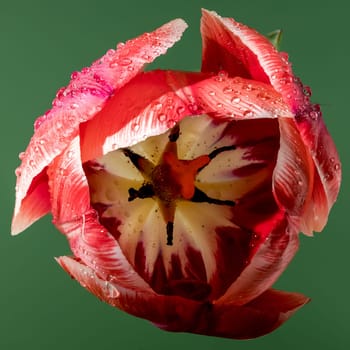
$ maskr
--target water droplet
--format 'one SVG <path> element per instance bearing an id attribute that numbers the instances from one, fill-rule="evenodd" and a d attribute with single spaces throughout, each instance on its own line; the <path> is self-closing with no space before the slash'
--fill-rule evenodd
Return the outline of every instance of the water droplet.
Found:
<path id="1" fill-rule="evenodd" d="M 209 95 L 212 96 L 216 95 L 215 94 L 215 91 L 209 91 Z"/>
<path id="2" fill-rule="evenodd" d="M 227 86 L 223 89 L 223 93 L 226 94 L 228 94 L 232 92 L 233 90 L 231 87 Z"/>
<path id="3" fill-rule="evenodd" d="M 69 158 L 73 158 L 74 152 L 70 150 L 67 152 L 67 157 Z"/>
<path id="4" fill-rule="evenodd" d="M 107 56 L 111 56 L 114 55 L 115 51 L 114 49 L 109 49 L 106 53 Z"/>
<path id="5" fill-rule="evenodd" d="M 20 160 L 23 160 L 25 156 L 25 152 L 20 152 L 18 156 Z"/>
<path id="6" fill-rule="evenodd" d="M 303 88 L 303 92 L 305 96 L 309 96 L 308 97 L 312 95 L 312 92 L 310 87 L 308 86 L 304 86 Z"/>
<path id="7" fill-rule="evenodd" d="M 75 71 L 71 73 L 71 79 L 73 80 L 77 78 L 79 74 L 79 72 Z"/>
<path id="8" fill-rule="evenodd" d="M 315 111 L 311 111 L 309 114 L 312 120 L 317 120 L 319 115 L 319 113 Z"/>
<path id="9" fill-rule="evenodd" d="M 29 163 L 29 164 L 32 168 L 35 164 L 34 160 L 30 160 Z"/>
<path id="10" fill-rule="evenodd" d="M 76 103 L 72 103 L 70 106 L 71 109 L 77 109 L 79 106 L 80 105 Z"/>
<path id="11" fill-rule="evenodd" d="M 166 115 L 164 114 L 160 114 L 158 115 L 158 119 L 160 122 L 164 122 L 166 119 Z"/>
<path id="12" fill-rule="evenodd" d="M 236 104 L 240 103 L 241 99 L 238 97 L 236 97 L 232 99 L 231 102 L 236 103 Z"/>
<path id="13" fill-rule="evenodd" d="M 116 68 L 118 66 L 118 62 L 115 60 L 113 61 L 111 61 L 109 65 L 111 69 L 112 68 Z"/>
<path id="14" fill-rule="evenodd" d="M 117 49 L 122 49 L 125 45 L 125 43 L 121 42 L 117 44 Z"/>
<path id="15" fill-rule="evenodd" d="M 179 106 L 176 110 L 177 114 L 181 114 L 185 111 L 185 107 L 183 106 Z"/>
<path id="16" fill-rule="evenodd" d="M 158 110 L 162 109 L 163 105 L 161 102 L 156 102 L 154 105 L 154 109 L 157 110 Z"/>
<path id="17" fill-rule="evenodd" d="M 302 186 L 303 185 L 303 181 L 299 180 L 297 181 L 299 182 L 297 182 L 299 186 Z"/>
<path id="18" fill-rule="evenodd" d="M 188 109 L 193 113 L 196 113 L 199 109 L 199 107 L 196 103 L 192 103 L 188 105 Z"/>
<path id="19" fill-rule="evenodd" d="M 246 110 L 243 112 L 243 116 L 249 118 L 247 117 L 251 117 L 255 114 L 250 110 Z"/>
<path id="20" fill-rule="evenodd" d="M 228 77 L 228 73 L 227 72 L 222 70 L 222 72 L 221 70 L 215 78 L 215 80 L 219 82 L 223 82 Z"/>
<path id="21" fill-rule="evenodd" d="M 334 165 L 334 170 L 338 171 L 340 168 L 340 163 L 339 165 L 338 163 Z"/>
<path id="22" fill-rule="evenodd" d="M 221 109 L 223 106 L 223 104 L 221 103 L 217 103 L 216 107 L 217 105 L 217 108 Z"/>
<path id="23" fill-rule="evenodd" d="M 116 287 L 112 284 L 107 281 L 105 283 L 105 289 L 107 297 L 112 298 L 118 298 L 120 294 Z"/>
<path id="24" fill-rule="evenodd" d="M 145 53 L 142 57 L 144 60 L 149 61 L 152 57 L 150 55 L 146 54 Z"/>
<path id="25" fill-rule="evenodd" d="M 18 166 L 15 170 L 15 175 L 18 177 L 22 176 L 21 175 L 21 168 L 19 167 Z"/>
<path id="26" fill-rule="evenodd" d="M 176 121 L 172 119 L 169 119 L 166 123 L 166 124 L 168 128 L 172 128 L 176 123 Z"/>
<path id="27" fill-rule="evenodd" d="M 133 123 L 131 126 L 132 130 L 136 132 L 140 129 L 140 125 L 137 123 Z"/>

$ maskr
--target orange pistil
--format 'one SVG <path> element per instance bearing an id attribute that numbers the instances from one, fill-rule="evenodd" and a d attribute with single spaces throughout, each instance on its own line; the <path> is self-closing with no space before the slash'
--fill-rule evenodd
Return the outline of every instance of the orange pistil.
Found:
<path id="1" fill-rule="evenodd" d="M 180 194 L 183 199 L 189 200 L 193 197 L 195 190 L 194 182 L 196 175 L 198 171 L 209 163 L 210 159 L 208 155 L 203 155 L 196 158 L 192 160 L 183 160 L 179 159 L 173 152 L 164 152 L 162 159 L 162 166 L 166 166 L 169 178 L 168 179 L 167 186 L 170 186 L 178 191 L 177 196 Z"/>

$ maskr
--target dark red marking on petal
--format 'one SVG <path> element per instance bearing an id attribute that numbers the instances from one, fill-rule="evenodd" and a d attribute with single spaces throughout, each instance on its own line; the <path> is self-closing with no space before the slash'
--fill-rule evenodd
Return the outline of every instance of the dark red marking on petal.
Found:
<path id="1" fill-rule="evenodd" d="M 235 280 L 240 274 L 249 262 L 250 250 L 250 243 L 253 235 L 251 231 L 245 230 L 240 228 L 224 227 L 218 227 L 215 232 L 216 236 L 217 246 L 216 260 L 217 268 L 215 273 L 210 282 L 213 287 L 213 291 L 211 297 L 213 299 L 220 297 Z"/>

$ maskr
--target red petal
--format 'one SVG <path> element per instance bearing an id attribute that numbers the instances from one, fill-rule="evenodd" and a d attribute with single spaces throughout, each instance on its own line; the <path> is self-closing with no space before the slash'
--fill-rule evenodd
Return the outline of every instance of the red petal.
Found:
<path id="1" fill-rule="evenodd" d="M 219 117 L 239 119 L 266 118 L 276 118 L 280 116 L 292 117 L 287 105 L 282 101 L 281 96 L 268 85 L 239 78 L 230 78 L 221 75 L 209 78 L 205 74 L 186 73 L 170 71 L 154 71 L 141 74 L 113 96 L 102 111 L 92 120 L 81 126 L 82 160 L 83 162 L 97 158 L 115 149 L 135 144 L 151 136 L 158 135 L 168 130 L 176 122 L 189 115 L 197 115 L 203 113 L 212 113 Z M 139 90 L 143 91 L 143 97 L 139 97 Z"/>
<path id="2" fill-rule="evenodd" d="M 289 293 L 270 289 L 249 303 L 243 306 L 238 306 L 228 303 L 224 304 L 214 305 L 211 317 L 208 317 L 208 329 L 200 329 L 195 331 L 195 333 L 225 337 L 239 339 L 247 339 L 261 336 L 271 332 L 291 317 L 295 312 L 310 300 L 306 297 L 297 293 Z"/>
<path id="3" fill-rule="evenodd" d="M 150 290 L 149 286 L 145 282 L 134 270 L 125 257 L 120 248 L 117 242 L 113 237 L 99 222 L 97 214 L 90 206 L 90 200 L 88 184 L 80 162 L 79 138 L 75 138 L 68 149 L 60 156 L 56 158 L 48 171 L 51 196 L 53 220 L 62 233 L 66 235 L 74 255 L 80 259 L 88 266 L 101 276 L 115 280 L 118 284 L 126 285 L 130 288 L 137 288 L 141 290 Z"/>
<path id="4" fill-rule="evenodd" d="M 298 248 L 298 231 L 295 224 L 289 223 L 286 217 L 281 217 L 281 213 L 277 213 L 268 221 L 267 219 L 263 224 L 264 226 L 256 226 L 254 230 L 258 235 L 265 236 L 263 242 L 258 245 L 256 250 L 253 249 L 253 255 L 248 266 L 243 271 L 233 284 L 228 288 L 226 292 L 217 302 L 219 304 L 228 304 L 243 305 L 252 300 L 272 286 L 273 284 L 285 269 L 294 256 Z M 267 232 L 270 227 L 271 233 Z"/>
<path id="5" fill-rule="evenodd" d="M 72 79 L 68 86 L 59 90 L 53 103 L 53 108 L 43 116 L 38 119 L 35 124 L 35 133 L 30 142 L 19 170 L 23 175 L 17 179 L 17 196 L 14 217 L 21 215 L 22 202 L 27 194 L 33 178 L 40 174 L 47 165 L 68 146 L 70 142 L 78 133 L 79 124 L 94 117 L 114 92 L 124 85 L 139 73 L 146 63 L 150 63 L 158 56 L 165 53 L 168 48 L 178 41 L 187 25 L 180 19 L 168 23 L 151 33 L 147 33 L 124 44 L 119 44 L 117 51 L 109 50 L 106 55 L 92 64 L 91 68 L 84 68 L 81 73 L 72 73 Z"/>
<path id="6" fill-rule="evenodd" d="M 341 166 L 338 154 L 333 141 L 331 138 L 319 112 L 312 111 L 303 117 L 297 119 L 297 125 L 305 146 L 309 150 L 314 163 L 315 169 L 314 174 L 312 196 L 310 201 L 306 204 L 303 217 L 302 228 L 303 232 L 310 234 L 314 231 L 321 231 L 327 222 L 328 217 L 330 210 L 336 199 L 339 192 L 341 180 Z"/>
<path id="7" fill-rule="evenodd" d="M 305 205 L 309 203 L 313 186 L 314 170 L 313 162 L 309 154 L 309 150 L 305 146 L 293 119 L 279 118 L 280 134 L 280 147 L 276 165 L 273 176 L 273 192 L 280 207 L 286 209 L 289 215 L 298 217 L 302 216 Z"/>
<path id="8" fill-rule="evenodd" d="M 85 288 L 102 300 L 129 313 L 149 320 L 164 330 L 180 332 L 187 332 L 232 338 L 251 338 L 260 336 L 272 331 L 289 318 L 295 311 L 308 302 L 307 298 L 299 294 L 269 290 L 247 305 L 239 306 L 228 304 L 215 305 L 199 303 L 179 297 L 157 295 L 153 292 L 147 293 L 136 290 L 126 289 L 113 282 L 102 279 L 90 268 L 75 259 L 68 257 L 61 257 L 56 260 L 63 268 Z"/>
<path id="9" fill-rule="evenodd" d="M 176 122 L 183 117 L 191 114 L 179 97 L 174 92 L 168 81 L 168 76 L 172 74 L 177 78 L 181 79 L 184 84 L 188 82 L 187 75 L 182 73 L 175 73 L 163 71 L 153 71 L 140 74 L 128 84 L 114 94 L 105 107 L 94 119 L 86 123 L 81 126 L 81 138 L 82 160 L 84 162 L 95 159 L 113 150 L 135 144 L 151 136 L 160 134 L 168 130 Z M 197 80 L 201 78 L 201 75 L 192 74 L 193 78 Z M 140 98 L 140 91 L 142 91 L 142 98 Z"/>
<path id="10" fill-rule="evenodd" d="M 282 94 L 285 101 L 290 105 L 293 112 L 297 111 L 301 105 L 305 104 L 305 97 L 300 89 L 299 82 L 294 76 L 285 54 L 279 53 L 269 41 L 265 37 L 254 30 L 229 18 L 223 18 L 214 12 L 203 10 L 201 29 L 203 40 L 203 56 L 202 71 L 207 72 L 217 72 L 221 70 L 226 70 L 229 74 L 260 81 L 271 84 L 275 90 Z"/>

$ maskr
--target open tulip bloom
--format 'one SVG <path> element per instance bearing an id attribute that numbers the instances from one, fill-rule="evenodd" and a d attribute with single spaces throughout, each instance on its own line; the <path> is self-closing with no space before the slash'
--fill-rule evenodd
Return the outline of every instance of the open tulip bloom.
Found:
<path id="1" fill-rule="evenodd" d="M 201 26 L 203 53 L 201 73 L 164 70 L 143 71 L 144 66 L 166 52 L 181 36 L 187 25 L 179 18 L 154 31 L 118 45 L 116 50 L 110 50 L 90 67 L 73 73 L 69 85 L 59 90 L 50 110 L 36 120 L 34 134 L 25 152 L 20 154 L 22 164 L 17 170 L 16 202 L 12 228 L 13 234 L 19 233 L 50 211 L 55 225 L 67 238 L 74 256 L 57 257 L 58 263 L 84 287 L 104 301 L 133 315 L 149 320 L 162 329 L 234 338 L 252 338 L 268 333 L 280 325 L 309 300 L 304 295 L 275 290 L 270 288 L 297 252 L 299 231 L 307 235 L 323 229 L 339 190 L 341 174 L 337 151 L 323 121 L 319 106 L 310 102 L 311 91 L 293 73 L 286 53 L 278 52 L 268 39 L 246 26 L 203 9 Z"/>

